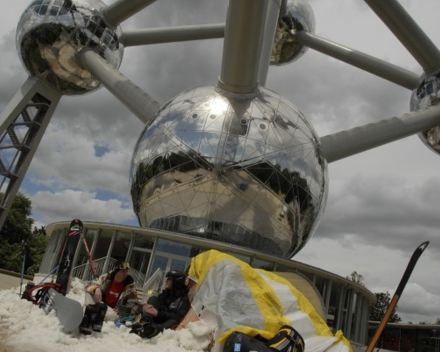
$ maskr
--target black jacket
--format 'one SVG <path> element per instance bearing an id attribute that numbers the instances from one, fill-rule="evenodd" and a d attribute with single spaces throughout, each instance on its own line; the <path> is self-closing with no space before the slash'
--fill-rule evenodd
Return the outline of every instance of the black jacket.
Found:
<path id="1" fill-rule="evenodd" d="M 179 290 L 165 290 L 157 296 L 149 297 L 148 303 L 155 307 L 159 314 L 151 320 L 155 323 L 164 328 L 170 328 L 178 324 L 188 311 L 190 307 L 190 302 L 188 296 L 188 290 L 186 287 Z"/>

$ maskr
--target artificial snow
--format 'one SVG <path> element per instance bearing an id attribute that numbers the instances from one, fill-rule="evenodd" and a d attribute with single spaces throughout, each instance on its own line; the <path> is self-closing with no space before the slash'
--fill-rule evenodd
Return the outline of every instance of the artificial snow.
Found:
<path id="1" fill-rule="evenodd" d="M 37 306 L 19 296 L 20 288 L 18 287 L 13 289 L 0 291 L 0 351 L 7 347 L 16 352 L 65 352 L 73 352 L 126 351 L 135 352 L 139 351 L 158 352 L 185 352 L 190 351 L 197 352 L 206 350 L 211 340 L 211 329 L 202 322 L 194 322 L 189 324 L 188 328 L 176 331 L 172 330 L 167 330 L 150 340 L 140 338 L 137 334 L 129 334 L 130 329 L 124 326 L 117 328 L 113 321 L 105 321 L 101 333 L 94 332 L 90 335 L 84 335 L 76 331 L 69 333 L 64 333 L 54 310 L 47 315 Z M 76 300 L 83 304 L 85 295 L 84 285 L 79 279 L 74 279 L 68 297 Z"/>

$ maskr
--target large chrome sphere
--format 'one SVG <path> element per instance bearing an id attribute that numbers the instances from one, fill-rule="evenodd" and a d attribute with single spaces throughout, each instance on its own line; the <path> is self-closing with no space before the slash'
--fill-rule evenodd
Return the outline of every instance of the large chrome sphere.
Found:
<path id="1" fill-rule="evenodd" d="M 180 94 L 162 107 L 153 123 L 144 130 L 135 148 L 131 168 L 131 191 L 135 211 L 143 227 L 167 230 L 234 244 L 285 258 L 289 258 L 304 246 L 316 228 L 325 205 L 327 194 L 327 162 L 322 156 L 317 136 L 312 127 L 298 109 L 286 100 L 268 89 L 260 88 L 260 94 L 254 98 L 232 99 L 214 87 L 201 87 Z"/>
<path id="2" fill-rule="evenodd" d="M 410 107 L 411 111 L 415 111 L 427 108 L 434 105 L 438 105 L 440 102 L 440 73 L 439 75 L 424 77 L 421 83 L 417 89 L 413 90 L 411 98 Z M 418 134 L 419 137 L 428 148 L 437 154 L 440 154 L 440 126 L 437 126 Z"/>
<path id="3" fill-rule="evenodd" d="M 293 62 L 302 56 L 307 51 L 307 47 L 305 47 L 298 42 L 295 37 L 295 33 L 300 31 L 315 32 L 315 17 L 312 9 L 307 0 L 288 0 L 285 8 L 281 8 L 280 18 L 279 18 L 274 41 L 270 63 L 272 65 L 284 65 Z"/>
<path id="4" fill-rule="evenodd" d="M 96 89 L 100 84 L 90 73 L 79 66 L 75 57 L 77 52 L 85 47 L 94 49 L 116 68 L 120 65 L 123 54 L 123 47 L 119 42 L 120 28 L 115 29 L 107 26 L 99 12 L 104 8 L 105 4 L 98 0 L 34 0 L 24 12 L 17 27 L 16 42 L 18 53 L 25 67 L 31 76 L 41 76 L 56 89 L 66 95 L 82 94 Z"/>

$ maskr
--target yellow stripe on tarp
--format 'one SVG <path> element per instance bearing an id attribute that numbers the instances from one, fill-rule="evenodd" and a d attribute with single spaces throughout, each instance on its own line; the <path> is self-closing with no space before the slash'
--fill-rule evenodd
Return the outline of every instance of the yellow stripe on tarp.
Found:
<path id="1" fill-rule="evenodd" d="M 324 321 L 321 316 L 317 313 L 315 309 L 308 299 L 299 291 L 287 280 L 271 272 L 264 271 L 264 274 L 271 280 L 284 285 L 288 287 L 293 295 L 297 300 L 301 311 L 309 317 L 315 329 L 318 336 L 329 336 L 334 337 L 328 326 Z"/>
<path id="2" fill-rule="evenodd" d="M 240 266 L 247 285 L 250 289 L 251 293 L 257 304 L 262 314 L 265 318 L 265 324 L 264 329 L 273 335 L 268 338 L 270 338 L 284 325 L 289 325 L 290 321 L 283 315 L 284 307 L 276 294 L 272 286 L 269 285 L 258 273 L 258 272 L 247 264 L 243 263 Z"/>
<path id="3" fill-rule="evenodd" d="M 264 271 L 266 270 L 257 269 L 257 271 L 261 271 L 271 280 L 288 286 L 290 289 L 293 295 L 297 298 L 300 309 L 302 312 L 310 317 L 310 319 L 314 326 L 318 336 L 336 337 L 337 341 L 332 344 L 335 345 L 341 343 L 348 348 L 348 350 L 352 352 L 352 347 L 348 339 L 347 340 L 340 329 L 333 335 L 328 326 L 307 298 L 299 291 L 287 280 L 284 278 L 279 276 L 272 272 Z"/>
<path id="4" fill-rule="evenodd" d="M 338 342 L 342 342 L 349 350 L 351 352 L 353 352 L 352 347 L 348 339 L 344 336 L 342 331 L 340 330 L 338 330 L 335 334 L 335 336 L 338 340 Z"/>
<path id="5" fill-rule="evenodd" d="M 282 315 L 284 309 L 273 288 L 248 264 L 232 256 L 213 250 L 211 250 L 200 254 L 192 259 L 189 275 L 198 279 L 196 289 L 198 289 L 205 278 L 210 268 L 221 261 L 232 261 L 240 268 L 242 275 L 265 321 L 265 325 L 262 329 L 258 329 L 250 327 L 235 327 L 220 335 L 218 342 L 223 343 L 232 331 L 244 331 L 251 336 L 255 336 L 259 334 L 265 338 L 271 339 L 281 326 L 290 324 L 289 320 Z"/>
<path id="6" fill-rule="evenodd" d="M 262 315 L 265 319 L 265 326 L 260 329 L 247 326 L 239 326 L 233 327 L 224 332 L 216 341 L 223 344 L 227 338 L 232 332 L 237 331 L 253 337 L 259 335 L 268 340 L 272 338 L 281 327 L 283 325 L 291 325 L 290 320 L 283 315 L 284 308 L 273 287 L 265 280 L 264 275 L 270 280 L 288 287 L 293 297 L 297 300 L 300 311 L 307 315 L 316 331 L 317 336 L 328 337 L 336 337 L 337 340 L 332 344 L 338 350 L 337 344 L 341 343 L 351 351 L 352 351 L 350 343 L 339 330 L 334 336 L 327 325 L 312 305 L 303 294 L 299 291 L 287 280 L 271 272 L 253 268 L 249 265 L 230 255 L 214 250 L 210 250 L 196 256 L 192 259 L 190 268 L 189 275 L 198 279 L 196 287 L 198 289 L 203 282 L 209 269 L 213 266 L 222 261 L 229 261 L 235 263 L 240 269 L 243 277 Z M 329 351 L 334 350 L 330 346 Z"/>
<path id="7" fill-rule="evenodd" d="M 207 273 L 211 267 L 221 261 L 226 260 L 232 261 L 239 265 L 241 261 L 236 258 L 226 254 L 220 252 L 215 250 L 209 250 L 198 255 L 192 258 L 190 267 L 188 275 L 198 279 L 197 280 L 196 289 L 198 289 L 205 278 Z"/>

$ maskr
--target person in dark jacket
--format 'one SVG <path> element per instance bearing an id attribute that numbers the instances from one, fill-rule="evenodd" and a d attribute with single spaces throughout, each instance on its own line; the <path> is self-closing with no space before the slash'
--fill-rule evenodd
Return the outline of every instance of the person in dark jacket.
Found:
<path id="1" fill-rule="evenodd" d="M 157 296 L 152 296 L 145 305 L 139 307 L 139 311 L 142 315 L 140 322 L 133 324 L 131 333 L 135 333 L 144 338 L 152 338 L 164 330 L 177 326 L 182 318 L 186 315 L 190 307 L 190 302 L 188 296 L 188 289 L 185 283 L 186 277 L 183 272 L 177 270 L 173 270 L 166 273 L 165 284 L 165 289 Z"/>

